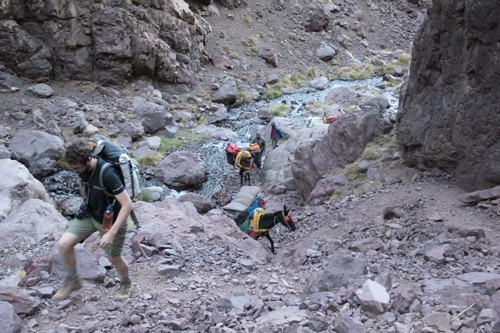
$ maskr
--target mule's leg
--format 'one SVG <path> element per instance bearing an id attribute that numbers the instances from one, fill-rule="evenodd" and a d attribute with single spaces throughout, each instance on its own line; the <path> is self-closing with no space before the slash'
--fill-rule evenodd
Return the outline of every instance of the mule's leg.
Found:
<path id="1" fill-rule="evenodd" d="M 276 253 L 274 245 L 274 242 L 271 237 L 270 234 L 266 234 L 265 236 L 269 241 L 271 245 L 271 251 L 273 254 L 277 254 Z"/>
<path id="2" fill-rule="evenodd" d="M 240 168 L 239 175 L 240 173 L 240 186 L 243 186 L 244 178 L 244 173 L 243 169 Z"/>
<path id="3" fill-rule="evenodd" d="M 250 180 L 250 172 L 247 172 L 246 175 L 247 180 L 249 187 L 251 185 Z"/>

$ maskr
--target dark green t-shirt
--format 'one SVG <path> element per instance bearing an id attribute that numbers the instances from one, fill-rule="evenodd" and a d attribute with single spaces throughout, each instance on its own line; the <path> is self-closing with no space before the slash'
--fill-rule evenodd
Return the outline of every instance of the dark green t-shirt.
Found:
<path id="1" fill-rule="evenodd" d="M 114 197 L 124 191 L 125 189 L 118 173 L 112 166 L 105 169 L 102 177 L 103 185 L 107 193 L 111 194 L 114 196 L 109 196 L 101 189 L 100 178 L 101 169 L 106 162 L 99 158 L 98 158 L 95 169 L 92 173 L 92 171 L 80 174 L 80 176 L 86 197 L 84 200 L 87 200 L 90 214 L 100 223 L 102 223 L 102 219 L 107 205 L 112 203 L 115 201 L 113 208 L 114 208 L 114 221 L 117 218 L 121 205 Z"/>

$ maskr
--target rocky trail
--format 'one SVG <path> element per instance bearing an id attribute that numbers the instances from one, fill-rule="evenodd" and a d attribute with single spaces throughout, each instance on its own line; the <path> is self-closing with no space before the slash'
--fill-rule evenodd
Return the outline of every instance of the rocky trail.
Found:
<path id="1" fill-rule="evenodd" d="M 434 154 L 448 162 L 446 139 L 413 143 L 412 126 L 423 132 L 426 122 L 406 122 L 406 148 L 396 144 L 394 127 L 402 120 L 383 113 L 398 109 L 397 95 L 404 96 L 414 38 L 427 16 L 431 1 L 416 0 L 296 1 L 160 1 L 147 7 L 137 1 L 86 3 L 77 14 L 71 5 L 52 11 L 50 6 L 22 5 L 7 1 L 0 25 L 0 52 L 0 80 L 0 221 L 3 227 L 0 250 L 0 333 L 146 333 L 201 332 L 220 333 L 317 332 L 340 333 L 500 333 L 500 190 L 498 186 L 471 193 L 457 186 L 457 180 L 470 184 L 475 179 L 492 183 L 482 172 L 449 174 L 436 167 L 423 170 L 407 167 L 401 153 L 405 149 L 439 142 Z M 110 137 L 141 162 L 149 199 L 133 203 L 142 227 L 129 229 L 124 250 L 134 287 L 131 299 L 121 302 L 113 300 L 119 280 L 94 235 L 76 247 L 83 287 L 61 303 L 50 299 L 62 283 L 63 270 L 56 243 L 69 215 L 82 201 L 75 195 L 75 178 L 60 159 L 66 144 L 81 135 Z M 290 207 L 297 230 L 291 233 L 280 224 L 271 230 L 278 254 L 271 254 L 268 239 L 251 240 L 220 208 L 240 188 L 239 177 L 225 162 L 203 171 L 202 149 L 208 161 L 214 161 L 230 139 L 245 141 L 257 130 L 267 137 L 271 118 L 293 135 L 276 150 L 268 150 L 263 170 L 252 174 L 252 185 L 259 186 L 268 211 L 279 211 L 285 203 Z M 161 162 L 184 150 L 192 154 L 179 169 L 198 166 L 200 182 L 212 171 L 225 176 L 200 192 L 214 194 L 209 199 L 201 195 L 182 200 L 183 194 L 157 179 L 160 172 L 176 173 L 170 165 L 158 167 Z M 437 4 L 429 35 L 461 16 L 464 5 L 475 19 L 471 27 L 494 26 L 495 1 L 465 4 L 445 0 Z M 427 94 L 415 94 L 403 100 L 426 110 L 445 105 L 435 85 L 408 84 L 409 89 L 430 89 Z M 426 83 L 439 76 L 423 60 L 447 58 L 423 52 L 432 40 L 422 35 L 418 44 L 422 56 L 413 59 L 424 68 L 411 68 Z M 331 94 L 300 103 L 291 98 L 298 88 L 318 97 L 332 80 L 353 80 Z M 127 31 L 135 40 L 125 52 L 112 38 L 117 31 Z M 496 127 L 495 115 L 475 118 L 479 134 Z M 311 122 L 305 129 L 303 118 L 320 119 L 326 112 L 340 118 L 334 126 Z M 473 166 L 495 167 L 495 144 L 482 157 L 490 160 L 473 159 Z M 437 134 L 449 134 L 436 119 L 412 109 L 414 115 L 436 121 Z M 370 88 L 359 87 L 357 79 L 378 80 Z M 155 50 L 156 61 L 141 63 L 149 50 Z M 52 53 L 46 45 L 63 41 L 65 46 Z M 46 44 L 31 34 L 38 29 L 50 42 Z M 460 88 L 449 98 L 461 106 Z M 228 120 L 234 128 L 216 127 Z M 235 118 L 231 112 L 242 105 L 243 109 Z M 156 25 L 169 32 L 158 36 Z M 107 48 L 93 48 L 98 41 Z M 34 57 L 23 63 L 26 54 Z M 455 25 L 448 31 L 461 31 Z"/>

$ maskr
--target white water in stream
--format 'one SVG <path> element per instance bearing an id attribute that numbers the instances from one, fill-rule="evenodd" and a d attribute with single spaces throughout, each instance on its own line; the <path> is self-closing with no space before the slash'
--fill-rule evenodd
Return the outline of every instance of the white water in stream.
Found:
<path id="1" fill-rule="evenodd" d="M 228 120 L 216 125 L 228 128 L 236 132 L 238 138 L 234 141 L 242 141 L 249 140 L 251 136 L 255 133 L 258 126 L 254 118 L 242 117 L 242 113 L 256 114 L 258 110 L 270 104 L 280 104 L 295 105 L 298 111 L 302 105 L 312 104 L 310 103 L 324 104 L 325 97 L 334 89 L 340 87 L 349 87 L 358 90 L 362 93 L 375 92 L 374 96 L 382 96 L 386 98 L 390 105 L 390 107 L 384 111 L 384 116 L 389 117 L 395 114 L 398 104 L 398 91 L 392 88 L 388 89 L 382 89 L 377 87 L 383 82 L 382 78 L 372 78 L 372 79 L 353 81 L 345 81 L 339 80 L 331 81 L 325 89 L 320 91 L 316 90 L 306 89 L 283 95 L 275 99 L 269 100 L 263 100 L 236 108 L 230 110 Z M 201 188 L 197 193 L 205 196 L 211 198 L 214 193 L 221 189 L 224 178 L 231 172 L 231 167 L 227 164 L 224 149 L 228 141 L 214 140 L 209 140 L 203 144 L 199 152 L 203 155 L 203 162 L 205 167 L 208 172 L 208 177 Z M 303 119 L 305 124 L 308 117 L 299 112 L 291 112 L 288 117 Z"/>

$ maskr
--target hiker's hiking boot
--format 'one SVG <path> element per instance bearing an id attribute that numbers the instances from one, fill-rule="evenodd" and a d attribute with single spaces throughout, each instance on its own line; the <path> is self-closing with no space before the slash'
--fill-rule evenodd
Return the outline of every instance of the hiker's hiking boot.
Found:
<path id="1" fill-rule="evenodd" d="M 130 298 L 133 288 L 132 281 L 129 280 L 128 282 L 121 282 L 119 286 L 118 291 L 114 299 L 118 301 L 123 301 L 128 299 L 129 298 Z"/>
<path id="2" fill-rule="evenodd" d="M 68 298 L 71 293 L 76 290 L 80 289 L 82 286 L 80 279 L 78 275 L 75 276 L 70 278 L 66 278 L 62 287 L 56 294 L 52 296 L 52 300 L 55 301 L 61 301 Z"/>

